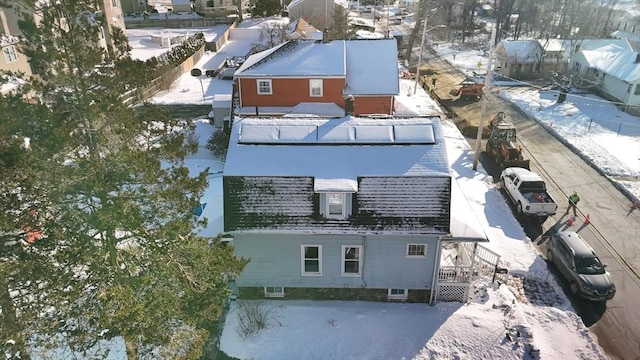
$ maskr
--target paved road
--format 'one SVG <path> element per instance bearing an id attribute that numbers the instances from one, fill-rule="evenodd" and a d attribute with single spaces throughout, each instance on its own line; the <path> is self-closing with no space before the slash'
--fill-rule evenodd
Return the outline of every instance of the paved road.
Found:
<path id="1" fill-rule="evenodd" d="M 578 313 L 611 359 L 640 359 L 640 274 L 640 208 L 630 212 L 631 201 L 607 179 L 559 140 L 547 132 L 536 122 L 505 101 L 489 94 L 484 121 L 485 126 L 498 111 L 505 111 L 508 119 L 515 124 L 527 158 L 531 159 L 532 170 L 542 175 L 548 182 L 551 194 L 560 205 L 560 213 L 550 218 L 540 227 L 523 220 L 524 229 L 544 255 L 546 248 L 546 236 L 556 231 L 568 229 L 579 232 L 591 245 L 611 272 L 618 290 L 615 298 L 602 306 L 570 297 Z M 467 137 L 473 147 L 480 118 L 481 101 L 462 101 L 454 99 L 448 92 L 465 78 L 448 63 L 431 52 L 426 56 L 425 67 L 438 72 L 436 94 L 444 106 L 451 110 L 454 121 Z M 564 214 L 568 195 L 575 190 L 581 194 L 578 219 L 571 227 L 565 226 L 568 216 Z M 591 224 L 585 225 L 582 220 L 589 214 Z"/>

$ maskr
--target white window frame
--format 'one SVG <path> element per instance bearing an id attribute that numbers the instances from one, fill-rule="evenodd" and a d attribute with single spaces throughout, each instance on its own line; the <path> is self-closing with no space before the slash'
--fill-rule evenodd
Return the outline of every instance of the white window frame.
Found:
<path id="1" fill-rule="evenodd" d="M 14 62 L 18 60 L 18 54 L 16 49 L 14 45 L 9 45 L 9 46 L 2 48 L 5 60 L 7 64 Z"/>
<path id="2" fill-rule="evenodd" d="M 327 218 L 336 219 L 345 219 L 346 217 L 346 193 L 336 192 L 330 192 L 326 194 L 325 209 L 325 213 Z M 330 209 L 330 199 L 332 196 L 336 196 L 339 195 L 342 199 L 342 209 L 340 214 L 331 214 Z"/>
<path id="3" fill-rule="evenodd" d="M 363 245 L 342 245 L 341 266 L 341 276 L 346 277 L 362 277 L 363 267 L 363 258 L 364 260 Z M 345 253 L 348 248 L 353 248 L 358 249 L 358 273 L 347 273 L 345 267 L 346 260 L 351 261 L 355 261 L 350 259 L 346 259 Z"/>
<path id="4" fill-rule="evenodd" d="M 313 244 L 301 244 L 301 276 L 322 276 L 322 246 Z M 308 260 L 316 260 L 311 258 L 307 259 L 305 250 L 311 247 L 318 247 L 318 272 L 309 272 L 305 271 L 305 262 Z"/>
<path id="5" fill-rule="evenodd" d="M 409 258 L 425 258 L 427 253 L 427 248 L 426 244 L 410 243 L 408 243 L 406 247 L 406 257 Z M 423 255 L 417 254 L 411 254 L 410 250 L 411 250 L 412 247 L 422 247 L 423 251 Z"/>
<path id="6" fill-rule="evenodd" d="M 271 95 L 273 94 L 272 81 L 271 79 L 256 79 L 257 93 L 259 95 Z M 268 83 L 268 91 L 262 91 L 261 88 L 261 83 L 264 83 L 264 88 L 266 88 Z"/>
<path id="7" fill-rule="evenodd" d="M 264 290 L 265 297 L 283 297 L 285 296 L 284 287 L 282 286 L 266 286 L 265 285 Z"/>
<path id="8" fill-rule="evenodd" d="M 323 79 L 309 79 L 309 96 L 312 97 L 322 97 L 323 95 Z M 314 93 L 314 89 L 315 91 L 320 93 Z"/>
<path id="9" fill-rule="evenodd" d="M 401 289 L 389 288 L 388 291 L 388 299 L 393 300 L 407 300 L 408 298 L 408 289 Z"/>

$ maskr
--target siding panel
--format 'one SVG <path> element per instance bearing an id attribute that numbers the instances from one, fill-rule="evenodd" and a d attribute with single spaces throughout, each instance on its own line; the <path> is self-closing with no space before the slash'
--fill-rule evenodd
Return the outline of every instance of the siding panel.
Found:
<path id="1" fill-rule="evenodd" d="M 234 242 L 235 251 L 238 256 L 251 257 L 251 261 L 236 282 L 239 287 L 274 286 L 320 288 L 401 288 L 425 290 L 430 287 L 433 274 L 433 264 L 435 260 L 437 236 L 367 236 L 345 235 L 256 235 L 242 234 L 235 237 Z M 341 277 L 342 245 L 362 245 L 364 250 L 363 277 Z M 300 244 L 322 245 L 322 260 L 323 276 L 301 276 Z M 406 247 L 408 243 L 427 244 L 427 254 L 426 258 L 406 258 Z"/>

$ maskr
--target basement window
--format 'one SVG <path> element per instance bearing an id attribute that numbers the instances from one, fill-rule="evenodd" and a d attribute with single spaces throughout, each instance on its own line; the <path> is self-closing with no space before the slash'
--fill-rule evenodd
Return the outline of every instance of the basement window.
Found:
<path id="1" fill-rule="evenodd" d="M 408 290 L 406 289 L 395 289 L 391 288 L 389 289 L 388 290 L 388 299 L 391 300 L 404 300 L 408 299 Z"/>
<path id="2" fill-rule="evenodd" d="M 265 298 L 266 297 L 284 297 L 284 287 L 264 287 Z"/>

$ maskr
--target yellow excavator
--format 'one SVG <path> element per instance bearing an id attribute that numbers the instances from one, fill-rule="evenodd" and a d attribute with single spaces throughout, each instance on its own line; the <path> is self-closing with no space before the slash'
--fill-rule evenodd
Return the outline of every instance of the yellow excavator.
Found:
<path id="1" fill-rule="evenodd" d="M 486 152 L 492 156 L 500 171 L 510 167 L 518 167 L 530 169 L 530 160 L 523 158 L 522 149 L 517 142 L 516 130 L 514 125 L 506 120 L 506 114 L 500 111 L 491 121 L 489 125 L 490 135 L 486 145 Z"/>

